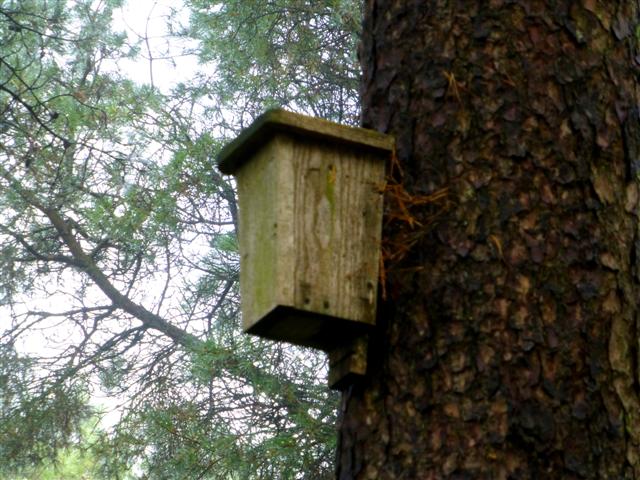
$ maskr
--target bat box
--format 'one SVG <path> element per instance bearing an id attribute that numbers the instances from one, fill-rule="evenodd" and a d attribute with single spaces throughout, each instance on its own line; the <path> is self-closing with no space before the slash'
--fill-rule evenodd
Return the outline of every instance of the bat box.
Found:
<path id="1" fill-rule="evenodd" d="M 235 175 L 238 191 L 241 307 L 244 331 L 268 338 L 330 351 L 369 331 L 375 325 L 385 165 L 393 150 L 393 137 L 370 130 L 346 126 L 281 110 L 272 110 L 265 113 L 222 150 L 218 158 L 220 172 Z"/>

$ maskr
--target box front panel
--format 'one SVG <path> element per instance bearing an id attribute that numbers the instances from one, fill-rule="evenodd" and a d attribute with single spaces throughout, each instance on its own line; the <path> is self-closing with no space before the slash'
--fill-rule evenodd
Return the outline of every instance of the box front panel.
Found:
<path id="1" fill-rule="evenodd" d="M 345 319 L 371 324 L 375 323 L 376 299 L 377 293 L 382 207 L 381 190 L 384 178 L 384 161 L 369 152 L 338 145 L 326 144 L 313 140 L 292 139 L 294 196 L 293 208 L 295 247 L 295 304 L 297 308 Z"/>

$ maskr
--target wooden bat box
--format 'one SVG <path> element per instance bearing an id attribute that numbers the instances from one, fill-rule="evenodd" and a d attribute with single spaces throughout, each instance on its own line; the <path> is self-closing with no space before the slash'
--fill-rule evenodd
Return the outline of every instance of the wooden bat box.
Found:
<path id="1" fill-rule="evenodd" d="M 382 194 L 386 163 L 393 150 L 393 138 L 374 131 L 342 125 L 281 110 L 272 110 L 265 113 L 222 150 L 218 158 L 220 171 L 236 176 L 239 206 L 240 288 L 244 331 L 268 338 L 331 351 L 368 331 L 375 324 L 382 213 Z"/>

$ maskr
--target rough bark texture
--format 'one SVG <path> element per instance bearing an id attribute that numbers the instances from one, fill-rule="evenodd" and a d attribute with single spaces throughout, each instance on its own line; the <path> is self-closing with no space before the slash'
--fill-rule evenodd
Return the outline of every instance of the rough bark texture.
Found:
<path id="1" fill-rule="evenodd" d="M 561 0 L 421 1 L 368 0 L 362 45 L 364 126 L 395 135 L 405 188 L 417 196 L 449 187 L 450 208 L 435 224 L 414 227 L 422 238 L 387 279 L 391 298 L 378 317 L 382 332 L 372 351 L 370 379 L 344 393 L 338 457 L 339 479 L 439 479 L 640 478 L 639 280 L 638 195 L 640 148 L 637 27 L 638 1 Z M 387 239 L 397 234 L 397 223 L 383 232 Z"/>

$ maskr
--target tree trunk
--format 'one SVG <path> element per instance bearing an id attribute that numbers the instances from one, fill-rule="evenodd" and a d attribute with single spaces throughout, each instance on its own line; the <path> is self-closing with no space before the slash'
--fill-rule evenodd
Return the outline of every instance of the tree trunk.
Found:
<path id="1" fill-rule="evenodd" d="M 404 188 L 416 198 L 448 187 L 448 209 L 429 222 L 435 205 L 426 205 L 414 214 L 420 224 L 390 223 L 382 234 L 392 246 L 406 239 L 409 250 L 400 263 L 388 267 L 387 289 L 390 299 L 379 307 L 380 338 L 372 342 L 369 379 L 344 393 L 338 452 L 339 479 L 455 479 L 640 478 L 639 278 L 638 173 L 640 169 L 638 1 L 556 0 L 424 1 L 368 0 L 366 7 L 362 50 L 364 126 L 395 135 Z"/>

